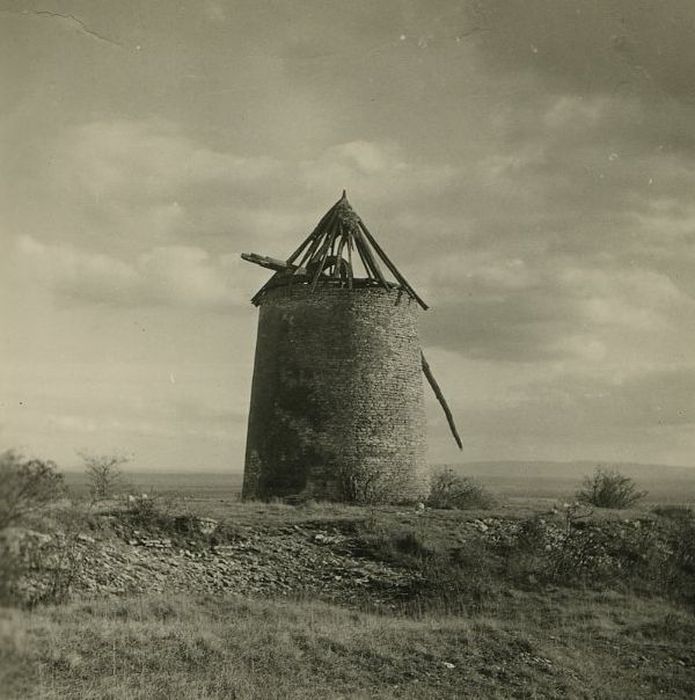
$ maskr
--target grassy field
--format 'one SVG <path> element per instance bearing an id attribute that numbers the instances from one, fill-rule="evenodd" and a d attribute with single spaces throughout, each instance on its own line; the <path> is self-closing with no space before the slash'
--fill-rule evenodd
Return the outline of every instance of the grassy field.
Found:
<path id="1" fill-rule="evenodd" d="M 5 610 L 0 618 L 4 666 L 0 682 L 6 697 L 27 698 L 429 698 L 688 698 L 695 692 L 692 640 L 695 634 L 693 617 L 660 600 L 640 600 L 614 593 L 556 593 L 552 595 L 520 593 L 503 598 L 470 615 L 411 617 L 376 615 L 308 601 L 245 600 L 234 597 L 139 598 L 77 603 L 25 612 Z"/>
<path id="2" fill-rule="evenodd" d="M 686 508 L 658 513 L 657 503 L 692 503 L 688 490 L 677 486 L 624 511 L 599 510 L 575 523 L 568 521 L 561 502 L 571 497 L 581 480 L 545 480 L 546 489 L 520 491 L 513 478 L 495 488 L 493 475 L 487 483 L 496 492 L 497 504 L 484 510 L 421 510 L 409 506 L 363 507 L 310 503 L 301 506 L 239 502 L 240 479 L 231 475 L 144 474 L 132 479 L 136 487 L 166 501 L 162 494 L 177 494 L 176 507 L 187 513 L 217 519 L 229 542 L 253 543 L 257 552 L 245 560 L 255 567 L 276 538 L 300 538 L 306 552 L 334 553 L 398 572 L 415 584 L 393 593 L 393 604 L 376 606 L 363 597 L 345 599 L 295 590 L 283 596 L 242 590 L 205 594 L 195 590 L 154 595 L 146 589 L 117 596 L 83 596 L 66 602 L 0 610 L 0 696 L 10 698 L 432 698 L 695 698 L 695 523 Z M 104 529 L 130 512 L 87 507 L 90 536 L 115 537 Z M 152 536 L 163 537 L 175 511 L 136 524 Z M 83 475 L 72 474 L 67 480 L 75 499 L 86 491 Z M 35 517 L 30 526 L 41 529 L 42 519 Z M 388 583 L 379 593 L 389 601 Z"/>

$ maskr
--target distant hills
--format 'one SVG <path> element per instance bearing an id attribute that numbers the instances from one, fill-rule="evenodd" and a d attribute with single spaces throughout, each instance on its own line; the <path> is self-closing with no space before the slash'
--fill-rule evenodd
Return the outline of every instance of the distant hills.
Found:
<path id="1" fill-rule="evenodd" d="M 695 467 L 691 468 L 652 464 L 582 461 L 562 462 L 540 461 L 479 461 L 438 466 L 449 466 L 461 475 L 473 477 L 498 496 L 527 499 L 572 499 L 585 476 L 591 475 L 597 466 L 617 470 L 636 481 L 639 487 L 649 491 L 649 502 L 666 503 L 689 503 L 695 505 Z M 236 499 L 241 490 L 242 474 L 238 469 L 222 472 L 191 471 L 185 472 L 123 470 L 126 481 L 132 485 L 133 491 L 154 494 L 174 493 L 195 498 Z M 64 471 L 66 483 L 78 493 L 87 493 L 87 482 L 84 472 Z"/>
<path id="2" fill-rule="evenodd" d="M 596 468 L 614 469 L 631 478 L 648 481 L 665 479 L 670 481 L 680 479 L 695 480 L 695 466 L 689 467 L 652 464 L 588 461 L 557 462 L 547 461 L 482 461 L 446 465 L 465 475 L 474 477 L 497 478 L 558 479 L 577 480 L 593 473 Z"/>

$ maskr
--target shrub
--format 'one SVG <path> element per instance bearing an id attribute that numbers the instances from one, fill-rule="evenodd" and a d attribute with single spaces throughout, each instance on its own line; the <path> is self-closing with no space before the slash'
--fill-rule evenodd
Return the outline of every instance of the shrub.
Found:
<path id="1" fill-rule="evenodd" d="M 434 474 L 430 483 L 430 493 L 427 501 L 427 505 L 434 508 L 447 509 L 463 509 L 490 508 L 494 503 L 494 498 L 483 486 L 470 478 L 461 476 L 455 473 L 450 467 Z"/>
<path id="2" fill-rule="evenodd" d="M 408 567 L 417 566 L 422 562 L 431 558 L 436 552 L 436 547 L 424 538 L 422 534 L 408 527 L 389 525 L 381 523 L 374 517 L 369 517 L 364 521 L 356 524 L 355 532 L 361 553 L 376 559 Z"/>
<path id="3" fill-rule="evenodd" d="M 617 471 L 597 468 L 592 476 L 585 478 L 582 488 L 577 492 L 576 497 L 579 502 L 591 505 L 600 508 L 613 508 L 620 509 L 629 507 L 647 495 L 647 491 L 638 491 L 634 481 Z"/>
<path id="4" fill-rule="evenodd" d="M 0 605 L 29 607 L 42 603 L 60 603 L 68 598 L 75 577 L 83 562 L 78 545 L 85 522 L 84 514 L 71 505 L 67 506 L 61 505 L 51 511 L 50 517 L 31 520 L 31 525 L 40 525 L 41 531 L 28 528 L 23 524 L 18 527 L 8 527 L 0 531 Z"/>
<path id="5" fill-rule="evenodd" d="M 339 473 L 338 478 L 342 495 L 345 502 L 364 505 L 388 503 L 393 501 L 393 489 L 388 477 L 380 470 L 374 466 L 369 466 L 365 464 L 357 473 L 346 469 Z"/>
<path id="6" fill-rule="evenodd" d="M 169 516 L 168 509 L 165 513 L 155 498 L 139 496 L 128 496 L 128 513 L 130 521 L 134 524 L 145 527 L 151 527 L 160 525 L 162 521 L 169 521 Z"/>
<path id="7" fill-rule="evenodd" d="M 360 555 L 408 570 L 411 575 L 405 575 L 398 593 L 397 609 L 402 613 L 418 615 L 426 612 L 447 613 L 458 613 L 489 599 L 496 589 L 497 559 L 484 543 L 477 539 L 461 543 L 453 549 L 428 537 L 426 532 L 399 524 L 381 523 L 375 516 L 355 524 L 357 547 L 354 551 Z"/>
<path id="8" fill-rule="evenodd" d="M 54 462 L 35 459 L 26 459 L 14 451 L 6 451 L 0 455 L 0 530 L 20 520 L 25 514 L 59 498 L 64 492 L 63 478 Z"/>
<path id="9" fill-rule="evenodd" d="M 85 470 L 91 495 L 94 500 L 100 500 L 112 497 L 118 488 L 123 485 L 123 475 L 120 467 L 129 460 L 121 455 L 103 455 L 91 454 L 82 452 L 80 456 L 85 464 Z"/>
<path id="10" fill-rule="evenodd" d="M 223 533 L 218 530 L 216 521 L 208 520 L 213 525 L 210 531 L 206 531 L 206 519 L 190 511 L 181 498 L 175 494 L 167 494 L 163 495 L 151 494 L 147 496 L 135 497 L 129 495 L 127 509 L 119 511 L 121 520 L 125 525 L 178 540 L 185 538 L 192 538 L 204 542 L 215 543 Z M 233 536 L 232 529 L 228 528 L 229 537 Z"/>
<path id="11" fill-rule="evenodd" d="M 164 496 L 154 493 L 148 495 L 134 496 L 128 495 L 128 504 L 125 516 L 131 524 L 145 529 L 166 531 L 174 529 L 182 529 L 175 523 L 182 518 L 181 512 L 183 507 L 178 497 L 172 494 Z"/>
<path id="12" fill-rule="evenodd" d="M 65 492 L 63 478 L 54 462 L 35 459 L 27 459 L 15 451 L 7 451 L 0 454 L 0 604 L 32 603 L 39 599 L 58 600 L 67 588 L 62 584 L 67 580 L 67 549 L 58 552 L 60 566 L 53 566 L 53 558 L 47 556 L 43 544 L 51 538 L 26 528 L 26 516 L 59 499 Z M 26 574 L 35 571 L 40 571 L 42 579 L 38 592 L 29 590 L 25 584 Z"/>

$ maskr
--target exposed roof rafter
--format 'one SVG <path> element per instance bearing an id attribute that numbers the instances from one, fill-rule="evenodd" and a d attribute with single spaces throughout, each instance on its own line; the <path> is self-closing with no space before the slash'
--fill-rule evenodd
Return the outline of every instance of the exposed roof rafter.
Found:
<path id="1" fill-rule="evenodd" d="M 252 254 L 242 254 L 243 258 L 274 270 L 276 272 L 251 300 L 256 304 L 267 289 L 284 284 L 307 283 L 313 292 L 321 283 L 336 286 L 379 286 L 389 289 L 402 289 L 424 309 L 429 308 L 398 270 L 374 238 L 362 220 L 352 208 L 344 190 L 341 198 L 325 214 L 311 233 L 285 262 Z M 393 275 L 394 281 L 388 280 L 381 268 L 382 264 Z M 352 266 L 358 259 L 363 269 L 362 274 Z M 342 256 L 346 250 L 347 259 Z M 354 249 L 358 256 L 352 255 Z"/>

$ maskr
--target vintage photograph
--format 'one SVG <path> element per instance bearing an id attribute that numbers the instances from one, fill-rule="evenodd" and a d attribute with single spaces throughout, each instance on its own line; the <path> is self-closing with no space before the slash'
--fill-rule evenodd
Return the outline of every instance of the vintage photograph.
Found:
<path id="1" fill-rule="evenodd" d="M 679 0 L 0 0 L 0 699 L 35 699 L 580 699 L 695 698 L 695 2 Z"/>

